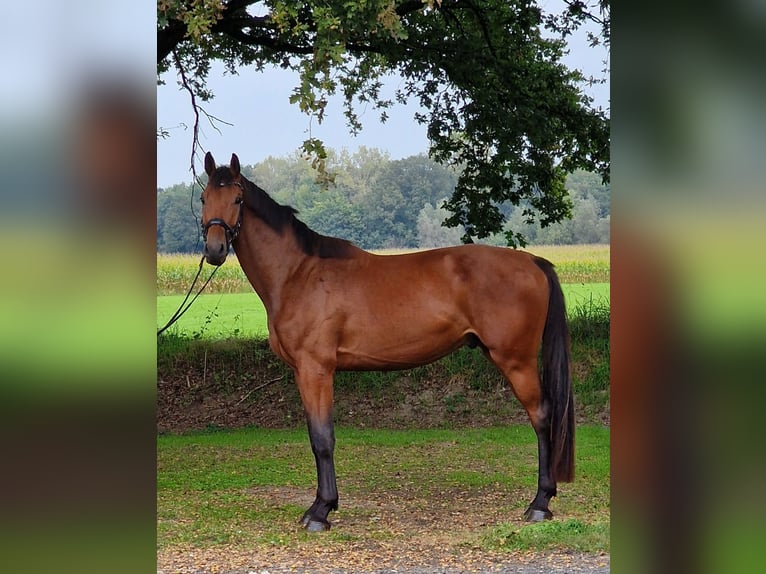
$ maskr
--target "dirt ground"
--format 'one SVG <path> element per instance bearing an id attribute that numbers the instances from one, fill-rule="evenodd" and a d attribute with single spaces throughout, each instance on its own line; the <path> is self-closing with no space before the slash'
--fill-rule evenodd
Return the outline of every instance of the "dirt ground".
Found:
<path id="1" fill-rule="evenodd" d="M 262 547 L 247 549 L 219 546 L 213 548 L 175 547 L 158 552 L 158 574 L 279 574 L 289 572 L 325 572 L 334 574 L 400 572 L 423 574 L 477 572 L 526 574 L 549 573 L 609 573 L 611 557 L 604 553 L 494 553 L 481 549 L 475 535 L 490 525 L 515 519 L 509 508 L 509 493 L 498 486 L 475 492 L 446 493 L 438 498 L 446 503 L 406 498 L 406 493 L 399 492 L 396 506 L 372 493 L 344 497 L 339 510 L 331 515 L 334 539 L 318 533 L 297 545 Z M 265 361 L 243 375 L 195 362 L 158 370 L 157 431 L 179 433 L 215 427 L 234 428 L 253 425 L 268 428 L 297 428 L 305 425 L 299 396 L 290 373 L 277 363 Z M 335 388 L 335 424 L 360 428 L 460 428 L 502 426 L 511 423 L 528 423 L 525 414 L 502 379 L 478 389 L 456 376 L 447 380 L 415 379 L 406 373 L 391 378 L 385 388 L 368 388 L 348 382 Z M 307 506 L 313 501 L 313 492 L 300 489 L 259 487 L 252 495 Z M 578 413 L 578 422 L 609 424 L 609 405 L 600 412 Z M 428 512 L 412 512 L 419 508 L 428 508 Z"/>
<path id="2" fill-rule="evenodd" d="M 546 573 L 589 573 L 602 574 L 610 572 L 610 556 L 606 553 L 546 552 L 491 552 L 479 547 L 476 535 L 487 526 L 507 519 L 507 493 L 493 488 L 479 491 L 446 492 L 437 497 L 440 502 L 400 496 L 398 505 L 390 505 L 383 494 L 347 495 L 338 512 L 332 513 L 333 531 L 341 537 L 330 539 L 323 533 L 312 535 L 297 544 L 264 546 L 244 550 L 240 547 L 176 548 L 160 551 L 158 558 L 158 574 L 269 574 L 293 572 L 314 572 L 335 574 L 396 572 L 428 574 L 487 573 L 541 574 Z M 252 489 L 253 496 L 266 496 L 286 503 L 311 504 L 312 495 L 303 489 L 259 487 Z M 455 499 L 471 511 L 463 511 L 454 504 Z M 412 511 L 425 505 L 427 512 Z"/>

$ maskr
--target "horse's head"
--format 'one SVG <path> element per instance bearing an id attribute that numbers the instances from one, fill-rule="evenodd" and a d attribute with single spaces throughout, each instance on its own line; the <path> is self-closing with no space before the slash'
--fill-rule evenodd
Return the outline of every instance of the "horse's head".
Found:
<path id="1" fill-rule="evenodd" d="M 208 182 L 201 196 L 202 206 L 202 229 L 204 241 L 204 255 L 209 264 L 219 266 L 225 262 L 231 242 L 238 236 L 242 220 L 243 184 L 240 172 L 240 164 L 236 154 L 232 154 L 230 165 L 217 168 L 212 154 L 208 152 L 205 157 L 205 169 L 208 176 Z"/>

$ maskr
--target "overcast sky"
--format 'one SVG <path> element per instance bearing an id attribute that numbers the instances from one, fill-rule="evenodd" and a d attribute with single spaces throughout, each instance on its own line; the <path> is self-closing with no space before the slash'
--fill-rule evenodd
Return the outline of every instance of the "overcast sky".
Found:
<path id="1" fill-rule="evenodd" d="M 425 128 L 412 119 L 417 107 L 397 105 L 389 111 L 389 119 L 384 125 L 379 122 L 379 113 L 371 108 L 358 110 L 364 128 L 357 138 L 350 134 L 345 122 L 340 97 L 332 99 L 321 126 L 289 102 L 289 97 L 297 83 L 297 74 L 279 69 L 268 69 L 261 73 L 244 70 L 237 76 L 224 75 L 220 72 L 222 65 L 211 71 L 209 86 L 215 94 L 215 99 L 201 106 L 210 114 L 233 125 L 216 123 L 217 131 L 202 115 L 200 140 L 203 147 L 213 153 L 218 163 L 227 163 L 232 153 L 236 153 L 244 164 L 254 164 L 270 156 L 284 156 L 294 153 L 306 138 L 315 137 L 322 139 L 327 147 L 354 150 L 361 145 L 386 149 L 395 159 L 427 151 Z M 194 119 L 188 94 L 178 88 L 174 78 L 167 78 L 167 85 L 158 87 L 157 103 L 158 125 L 169 132 L 170 137 L 158 140 L 158 187 L 190 180 L 189 167 Z M 387 84 L 392 97 L 398 83 L 393 80 Z M 197 170 L 201 169 L 198 157 Z"/>
<path id="2" fill-rule="evenodd" d="M 219 164 L 228 163 L 231 153 L 237 153 L 242 164 L 255 164 L 270 156 L 282 157 L 294 153 L 308 136 L 320 138 L 331 148 L 355 151 L 360 145 L 384 149 L 395 159 L 426 152 L 428 145 L 424 127 L 412 119 L 417 107 L 414 103 L 405 106 L 397 105 L 388 110 L 389 120 L 384 124 L 379 123 L 379 111 L 359 109 L 363 130 L 356 138 L 348 131 L 339 96 L 329 104 L 324 122 L 320 126 L 288 101 L 297 83 L 297 74 L 275 68 L 259 72 L 245 68 L 236 76 L 224 75 L 222 65 L 210 70 L 209 85 L 216 97 L 202 106 L 210 114 L 233 125 L 217 124 L 219 132 L 202 116 L 200 138 L 203 148 L 212 152 Z M 157 88 L 157 123 L 171 135 L 157 142 L 158 165 L 157 186 L 162 187 L 191 181 L 190 160 L 194 118 L 188 94 L 180 89 L 173 73 L 166 73 L 163 78 L 167 84 Z M 586 76 L 602 76 L 604 49 L 589 49 L 582 33 L 572 37 L 569 56 L 564 60 L 568 65 L 582 70 Z M 608 84 L 593 87 L 587 91 L 597 105 L 605 109 L 609 108 L 609 88 Z M 392 97 L 400 80 L 392 78 L 386 86 Z M 196 169 L 202 171 L 201 158 L 197 158 Z"/>

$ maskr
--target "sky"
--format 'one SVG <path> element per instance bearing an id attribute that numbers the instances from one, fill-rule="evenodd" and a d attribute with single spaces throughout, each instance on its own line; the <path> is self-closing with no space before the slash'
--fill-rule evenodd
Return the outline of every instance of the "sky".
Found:
<path id="1" fill-rule="evenodd" d="M 288 101 L 297 80 L 297 73 L 276 68 L 259 72 L 241 71 L 238 76 L 223 75 L 221 65 L 211 71 L 209 85 L 215 94 L 215 99 L 200 105 L 210 114 L 232 125 L 217 123 L 215 128 L 202 114 L 200 125 L 200 140 L 203 147 L 213 153 L 218 163 L 227 163 L 232 153 L 236 153 L 244 164 L 254 164 L 270 156 L 280 157 L 293 154 L 306 138 L 315 137 L 322 139 L 330 148 L 355 150 L 360 146 L 375 147 L 388 150 L 392 158 L 401 158 L 427 151 L 425 128 L 412 120 L 417 105 L 397 106 L 389 111 L 389 119 L 384 125 L 379 122 L 379 113 L 371 108 L 358 110 L 364 130 L 356 137 L 350 134 L 343 113 L 340 96 L 332 99 L 323 122 L 319 124 Z M 157 96 L 158 126 L 168 131 L 170 137 L 158 139 L 158 186 L 162 187 L 190 180 L 190 158 L 194 118 L 188 93 L 178 87 L 173 77 L 167 77 L 167 85 L 158 87 Z M 397 79 L 393 78 L 385 85 L 392 97 L 397 85 Z M 197 169 L 201 171 L 201 162 L 198 157 Z"/>
<path id="2" fill-rule="evenodd" d="M 225 75 L 222 65 L 211 69 L 208 85 L 216 95 L 213 100 L 202 105 L 206 112 L 232 125 L 217 123 L 215 129 L 203 116 L 201 120 L 200 142 L 205 151 L 211 151 L 219 164 L 227 163 L 232 153 L 236 153 L 243 164 L 255 164 L 271 156 L 282 157 L 294 154 L 306 138 L 315 137 L 323 140 L 326 146 L 339 150 L 345 148 L 352 152 L 362 146 L 384 149 L 394 160 L 428 151 L 426 128 L 412 119 L 418 107 L 414 102 L 405 106 L 397 104 L 388 110 L 389 119 L 384 125 L 379 122 L 379 113 L 371 108 L 358 110 L 363 129 L 356 137 L 351 134 L 344 118 L 340 96 L 331 101 L 321 126 L 289 102 L 289 97 L 298 82 L 296 73 L 275 68 L 259 72 L 243 68 L 237 76 Z M 157 186 L 164 187 L 191 181 L 190 161 L 194 118 L 188 94 L 179 88 L 174 74 L 166 73 L 163 77 L 166 84 L 157 88 L 157 127 L 168 131 L 169 137 L 157 141 Z M 588 49 L 584 32 L 571 36 L 570 53 L 564 60 L 567 65 L 581 70 L 587 76 L 602 77 L 604 49 Z M 609 83 L 585 90 L 599 108 L 609 109 Z M 392 76 L 386 84 L 389 95 L 393 95 L 401 79 Z M 201 156 L 195 161 L 198 173 L 202 171 Z"/>

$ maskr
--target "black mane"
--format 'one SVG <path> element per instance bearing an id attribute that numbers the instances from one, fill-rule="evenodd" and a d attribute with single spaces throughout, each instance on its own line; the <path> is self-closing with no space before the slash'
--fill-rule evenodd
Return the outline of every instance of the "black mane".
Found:
<path id="1" fill-rule="evenodd" d="M 354 246 L 348 241 L 341 239 L 322 235 L 312 230 L 296 217 L 297 210 L 290 206 L 281 205 L 275 201 L 262 189 L 252 182 L 241 176 L 244 194 L 244 205 L 271 228 L 279 233 L 288 230 L 293 233 L 300 248 L 305 254 L 322 258 L 346 258 L 351 256 Z M 225 178 L 231 179 L 231 173 L 228 168 L 218 168 L 211 178 L 214 185 L 223 182 L 228 183 Z M 219 177 L 220 170 L 225 170 L 228 175 L 221 173 Z"/>

